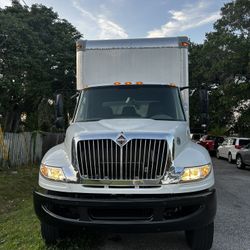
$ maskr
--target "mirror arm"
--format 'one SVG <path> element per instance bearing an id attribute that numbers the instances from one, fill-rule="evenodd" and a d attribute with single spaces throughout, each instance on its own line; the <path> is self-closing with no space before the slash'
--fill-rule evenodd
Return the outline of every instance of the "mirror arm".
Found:
<path id="1" fill-rule="evenodd" d="M 180 87 L 180 91 L 191 88 L 188 86 L 183 86 L 185 87 Z"/>
<path id="2" fill-rule="evenodd" d="M 81 94 L 78 92 L 76 93 L 69 98 L 71 99 L 75 99 L 76 98 Z"/>

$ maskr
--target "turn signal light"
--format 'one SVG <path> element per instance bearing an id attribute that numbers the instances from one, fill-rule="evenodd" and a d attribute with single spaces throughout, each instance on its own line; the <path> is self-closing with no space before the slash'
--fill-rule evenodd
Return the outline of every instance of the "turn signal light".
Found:
<path id="1" fill-rule="evenodd" d="M 180 42 L 180 46 L 184 47 L 188 47 L 189 45 L 189 43 L 187 42 Z"/>
<path id="2" fill-rule="evenodd" d="M 176 84 L 174 83 L 170 83 L 169 86 L 172 87 L 176 87 Z"/>

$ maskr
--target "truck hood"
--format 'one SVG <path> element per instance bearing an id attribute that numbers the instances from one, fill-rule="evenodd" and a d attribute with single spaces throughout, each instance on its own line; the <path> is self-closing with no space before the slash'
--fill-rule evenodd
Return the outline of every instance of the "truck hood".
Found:
<path id="1" fill-rule="evenodd" d="M 131 133 L 135 134 L 143 133 L 144 135 L 148 133 L 152 134 L 165 134 L 163 133 L 170 134 L 176 139 L 181 142 L 176 149 L 176 154 L 181 151 L 182 147 L 189 141 L 190 141 L 188 125 L 186 121 L 167 121 L 147 119 L 106 119 L 104 120 L 88 122 L 78 122 L 74 123 L 68 128 L 66 133 L 65 144 L 66 148 L 70 151 L 72 139 L 75 137 L 85 137 L 91 138 L 91 134 L 94 137 L 105 134 L 117 134 L 117 137 L 122 131 L 126 136 L 126 133 Z"/>
<path id="2" fill-rule="evenodd" d="M 179 127 L 187 127 L 186 122 L 172 121 L 167 121 L 147 119 L 106 119 L 102 120 L 93 122 L 77 122 L 73 124 L 69 127 L 69 130 L 73 129 L 76 133 L 89 133 L 93 132 L 96 133 L 101 132 L 99 133 L 112 132 L 110 131 L 117 132 L 133 132 L 137 131 L 144 132 L 168 132 L 176 130 Z"/>

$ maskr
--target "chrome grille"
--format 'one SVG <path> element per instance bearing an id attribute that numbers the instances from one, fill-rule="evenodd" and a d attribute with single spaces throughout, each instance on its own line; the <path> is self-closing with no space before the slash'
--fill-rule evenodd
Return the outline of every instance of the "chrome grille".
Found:
<path id="1" fill-rule="evenodd" d="M 77 155 L 79 168 L 81 176 L 85 179 L 94 180 L 153 180 L 160 179 L 169 168 L 168 153 L 168 145 L 166 140 L 152 139 L 133 139 L 127 142 L 124 146 L 120 146 L 114 141 L 110 139 L 97 139 L 93 140 L 83 140 L 78 142 L 77 147 Z"/>

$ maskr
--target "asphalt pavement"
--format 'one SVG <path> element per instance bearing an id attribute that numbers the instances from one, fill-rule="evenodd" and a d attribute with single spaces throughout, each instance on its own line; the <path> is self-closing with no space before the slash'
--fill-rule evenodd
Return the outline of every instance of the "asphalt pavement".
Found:
<path id="1" fill-rule="evenodd" d="M 250 168 L 244 170 L 240 170 L 236 168 L 235 164 L 230 164 L 225 160 L 212 158 L 214 166 L 216 182 L 217 196 L 218 203 L 216 219 L 215 220 L 215 228 L 213 250 L 250 250 Z M 163 250 L 187 250 L 189 249 L 186 244 L 184 232 L 172 232 L 170 233 L 140 234 L 122 234 L 98 233 L 95 243 L 92 245 L 94 249 L 107 250 L 134 250 L 132 249 L 141 250 L 139 249 L 147 250 L 152 249 Z"/>

